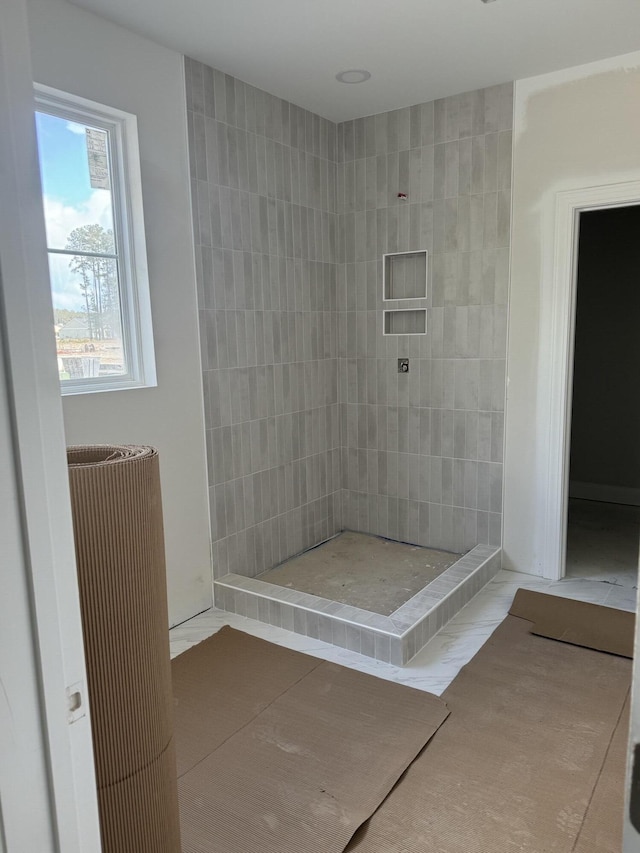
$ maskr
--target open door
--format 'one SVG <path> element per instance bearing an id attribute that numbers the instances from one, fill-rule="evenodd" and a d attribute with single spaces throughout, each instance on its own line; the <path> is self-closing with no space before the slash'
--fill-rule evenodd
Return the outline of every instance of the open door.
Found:
<path id="1" fill-rule="evenodd" d="M 633 390 L 640 371 L 640 289 L 637 285 L 640 271 L 640 205 L 623 205 L 579 212 L 577 221 L 578 235 L 576 269 L 576 287 L 569 452 L 567 462 L 568 512 L 565 577 L 602 581 L 632 591 L 638 586 L 638 544 L 640 537 L 640 398 Z"/>
<path id="2" fill-rule="evenodd" d="M 100 843 L 93 759 L 62 415 L 54 345 L 52 311 L 45 251 L 44 225 L 36 146 L 26 8 L 24 0 L 2 0 L 0 7 L 0 283 L 0 546 L 2 573 L 0 607 L 0 852 L 14 853 L 100 853 Z"/>
<path id="3" fill-rule="evenodd" d="M 636 606 L 636 618 L 632 691 L 631 718 L 629 743 L 628 764 L 623 853 L 638 853 L 640 849 L 640 619 L 638 619 L 638 610 Z"/>

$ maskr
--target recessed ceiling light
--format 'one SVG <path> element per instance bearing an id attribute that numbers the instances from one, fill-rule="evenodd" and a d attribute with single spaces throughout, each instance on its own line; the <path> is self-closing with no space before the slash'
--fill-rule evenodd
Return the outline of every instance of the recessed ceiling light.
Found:
<path id="1" fill-rule="evenodd" d="M 340 72 L 336 75 L 336 79 L 340 82 L 350 84 L 362 83 L 370 79 L 371 75 L 369 71 L 362 69 L 353 69 Z"/>

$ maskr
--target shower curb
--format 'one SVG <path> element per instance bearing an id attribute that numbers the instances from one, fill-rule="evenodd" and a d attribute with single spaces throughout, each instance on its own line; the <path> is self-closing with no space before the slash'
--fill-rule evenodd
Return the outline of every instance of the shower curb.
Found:
<path id="1" fill-rule="evenodd" d="M 237 574 L 228 574 L 214 581 L 215 606 L 225 611 L 234 613 L 326 642 L 390 664 L 401 666 L 409 662 L 439 630 L 463 608 L 501 569 L 501 548 L 478 544 L 391 614 L 387 616 Z"/>

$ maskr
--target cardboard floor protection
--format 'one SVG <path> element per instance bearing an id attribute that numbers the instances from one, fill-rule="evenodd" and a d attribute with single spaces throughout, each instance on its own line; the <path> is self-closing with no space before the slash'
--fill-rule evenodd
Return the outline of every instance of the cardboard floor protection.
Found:
<path id="1" fill-rule="evenodd" d="M 614 654 L 629 658 L 633 657 L 635 614 L 631 612 L 612 609 L 586 602 L 572 600 L 520 588 L 516 594 L 509 613 L 532 623 L 530 632 L 548 638 Z"/>
<path id="2" fill-rule="evenodd" d="M 356 830 L 374 811 L 449 714 L 444 703 L 435 696 L 291 651 L 226 627 L 217 634 L 176 658 L 172 666 L 182 845 L 183 853 L 341 853 Z"/>
<path id="3" fill-rule="evenodd" d="M 509 615 L 443 694 L 451 715 L 374 815 L 360 828 L 346 849 L 352 853 L 541 853 L 620 853 L 622 846 L 622 815 L 631 661 L 625 657 L 587 647 L 593 642 L 601 648 L 629 649 L 634 625 L 624 612 L 590 605 L 586 616 L 583 603 L 520 590 L 511 612 L 523 615 Z M 563 642 L 534 634 L 533 630 L 568 641 Z"/>

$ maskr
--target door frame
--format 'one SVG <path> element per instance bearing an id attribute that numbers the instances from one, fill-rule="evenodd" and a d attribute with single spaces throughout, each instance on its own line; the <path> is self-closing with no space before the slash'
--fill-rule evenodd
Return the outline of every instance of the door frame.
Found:
<path id="1" fill-rule="evenodd" d="M 543 507 L 541 536 L 544 577 L 554 580 L 563 578 L 566 571 L 566 547 L 569 480 L 569 466 L 574 343 L 577 286 L 577 260 L 580 216 L 582 212 L 635 205 L 640 205 L 640 180 L 564 190 L 555 194 L 549 215 L 553 216 L 554 238 L 544 258 L 541 307 L 540 390 L 541 424 L 546 431 L 547 440 L 540 443 L 537 483 L 545 484 L 541 500 Z"/>
<path id="2" fill-rule="evenodd" d="M 0 772 L 0 850 L 7 853 L 36 849 L 41 853 L 98 853 L 101 849 L 95 777 L 62 411 L 53 328 L 53 314 L 47 262 L 44 220 L 37 151 L 26 0 L 4 0 L 0 5 L 0 230 L 0 370 L 3 381 L 0 390 L 0 446 L 3 475 L 0 491 L 3 509 L 0 530 L 9 555 L 2 567 L 4 595 L 0 595 L 0 625 L 4 655 L 0 654 L 0 715 L 5 736 Z"/>

